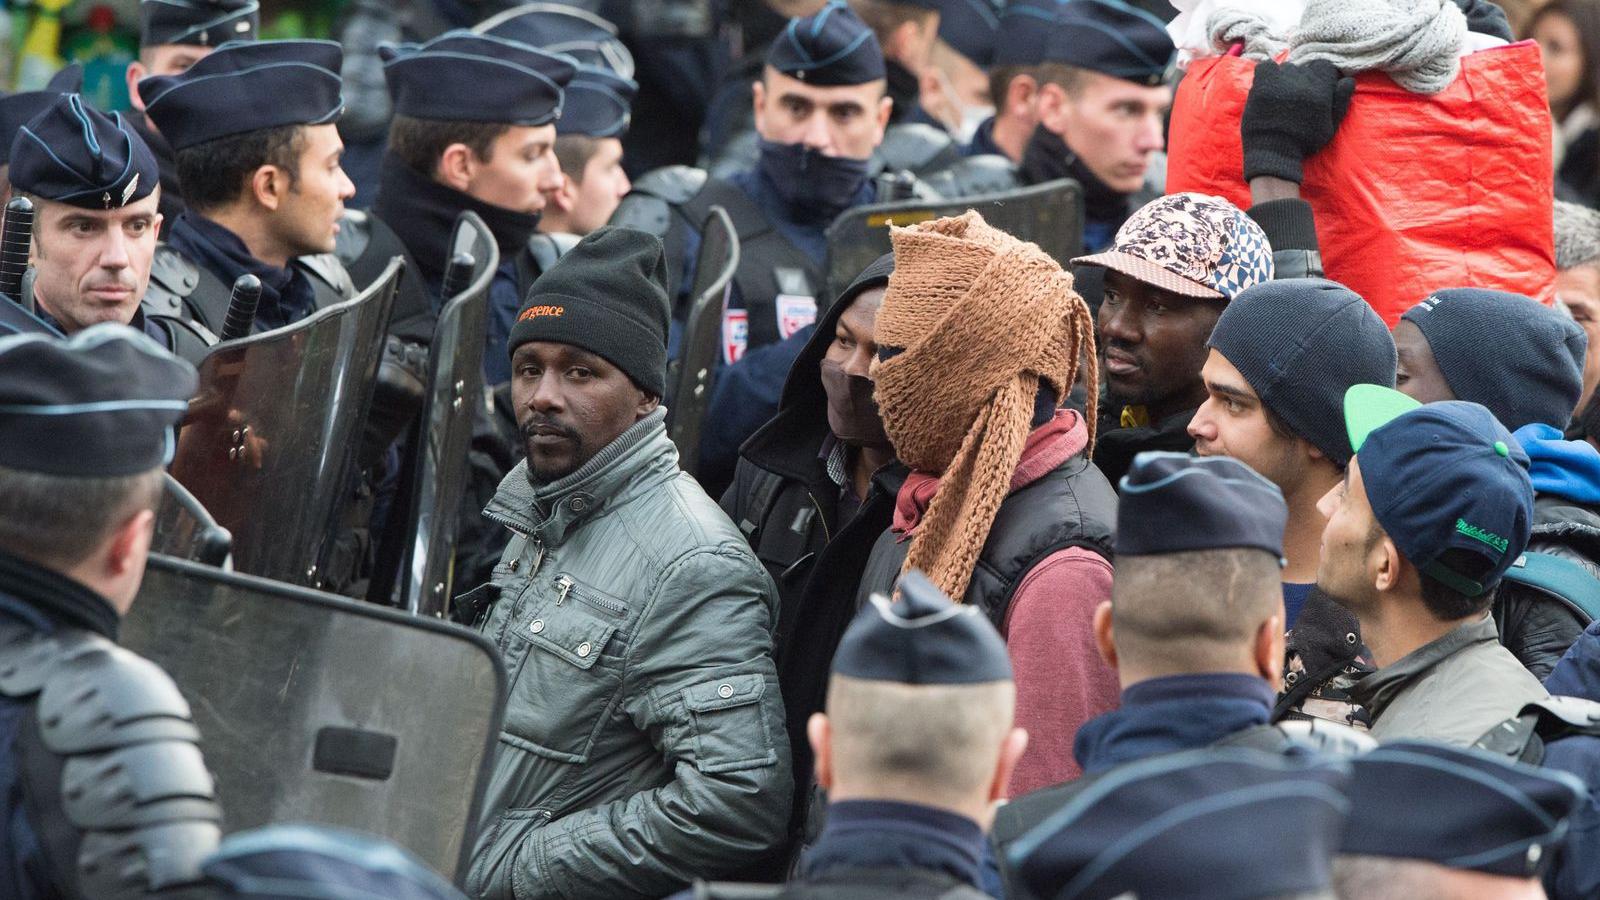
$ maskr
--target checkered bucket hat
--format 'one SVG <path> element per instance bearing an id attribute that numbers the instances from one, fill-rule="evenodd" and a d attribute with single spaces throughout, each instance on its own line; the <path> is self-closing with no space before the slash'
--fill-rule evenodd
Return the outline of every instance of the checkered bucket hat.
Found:
<path id="1" fill-rule="evenodd" d="M 1223 198 L 1196 193 L 1180 193 L 1159 198 L 1134 213 L 1120 228 L 1109 251 L 1072 260 L 1075 265 L 1093 265 L 1115 270 L 1150 285 L 1182 296 L 1230 300 L 1245 289 L 1273 278 L 1272 249 L 1262 229 L 1242 211 Z"/>

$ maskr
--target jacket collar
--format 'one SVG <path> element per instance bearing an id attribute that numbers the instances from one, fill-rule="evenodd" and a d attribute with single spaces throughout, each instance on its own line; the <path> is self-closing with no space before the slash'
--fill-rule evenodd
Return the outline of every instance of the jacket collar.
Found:
<path id="1" fill-rule="evenodd" d="M 879 800 L 849 800 L 829 804 L 827 820 L 815 846 L 806 852 L 800 863 L 801 878 L 820 876 L 836 868 L 916 868 L 942 872 L 974 886 L 978 886 L 985 839 L 978 823 L 956 813 L 917 804 Z"/>
<path id="2" fill-rule="evenodd" d="M 83 629 L 116 641 L 120 624 L 120 619 L 110 601 L 81 583 L 55 571 L 0 551 L 0 593 L 20 599 L 25 605 L 42 614 L 57 627 Z"/>
<path id="3" fill-rule="evenodd" d="M 665 430 L 665 408 L 659 407 L 630 427 L 573 473 L 549 483 L 532 482 L 526 458 L 519 462 L 504 479 L 484 512 L 486 516 L 519 532 L 538 537 L 548 546 L 560 545 L 569 531 L 605 507 L 622 502 L 632 488 L 672 477 L 678 470 L 678 455 Z"/>
<path id="4" fill-rule="evenodd" d="M 1259 678 L 1229 672 L 1155 678 L 1132 685 L 1122 694 L 1122 707 L 1088 721 L 1080 728 L 1074 741 L 1074 755 L 1085 772 L 1094 772 L 1150 756 L 1209 746 L 1231 734 L 1268 722 L 1274 696 L 1271 686 Z"/>
<path id="5" fill-rule="evenodd" d="M 1452 630 L 1360 680 L 1349 689 L 1351 697 L 1367 709 L 1375 720 L 1381 717 L 1383 710 L 1403 692 L 1441 662 L 1477 644 L 1498 642 L 1497 628 L 1491 615 L 1485 613 L 1481 618 L 1463 623 Z"/>

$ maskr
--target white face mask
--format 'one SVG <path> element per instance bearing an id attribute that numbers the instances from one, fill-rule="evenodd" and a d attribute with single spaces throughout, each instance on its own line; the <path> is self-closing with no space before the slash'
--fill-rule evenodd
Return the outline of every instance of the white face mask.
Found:
<path id="1" fill-rule="evenodd" d="M 942 89 L 952 108 L 959 116 L 959 122 L 955 125 L 957 142 L 961 144 L 970 143 L 981 125 L 995 114 L 996 108 L 991 105 L 966 105 L 961 102 L 945 71 L 936 68 L 935 73 L 941 84 Z"/>

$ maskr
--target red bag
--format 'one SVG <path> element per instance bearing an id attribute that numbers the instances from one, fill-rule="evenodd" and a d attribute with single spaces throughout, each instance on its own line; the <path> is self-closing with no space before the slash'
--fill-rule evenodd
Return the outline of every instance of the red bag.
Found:
<path id="1" fill-rule="evenodd" d="M 1538 45 L 1528 41 L 1463 56 L 1460 76 L 1444 91 L 1431 97 L 1410 93 L 1378 71 L 1358 75 L 1355 96 L 1333 142 L 1305 163 L 1302 196 L 1312 205 L 1326 274 L 1364 296 L 1391 327 L 1404 312 L 1437 288 L 1482 287 L 1523 293 L 1549 305 L 1554 298 L 1552 131 Z M 1178 89 L 1171 120 L 1168 193 L 1192 191 L 1222 196 L 1244 209 L 1250 205 L 1249 189 L 1243 180 L 1240 120 L 1254 73 L 1254 62 L 1226 55 L 1192 63 Z"/>

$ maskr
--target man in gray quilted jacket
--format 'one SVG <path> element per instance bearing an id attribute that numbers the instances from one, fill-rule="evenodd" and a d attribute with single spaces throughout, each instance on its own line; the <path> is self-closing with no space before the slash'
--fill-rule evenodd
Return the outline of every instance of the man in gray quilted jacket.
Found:
<path id="1" fill-rule="evenodd" d="M 462 599 L 482 630 L 501 649 L 510 681 L 504 725 L 467 888 L 485 899 L 663 897 L 698 877 L 744 876 L 782 841 L 791 798 L 790 759 L 772 652 L 777 590 L 735 527 L 689 476 L 679 471 L 660 403 L 665 381 L 668 296 L 661 242 L 631 228 L 603 228 L 589 235 L 535 283 L 510 334 L 511 390 L 527 457 L 505 479 L 484 514 L 508 529 L 510 541 L 488 584 Z"/>

